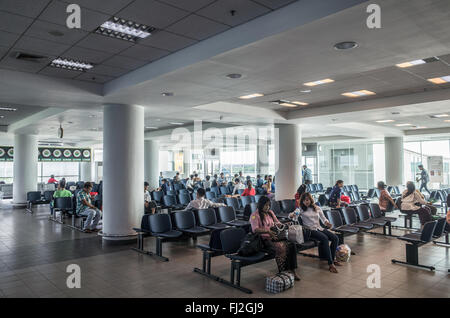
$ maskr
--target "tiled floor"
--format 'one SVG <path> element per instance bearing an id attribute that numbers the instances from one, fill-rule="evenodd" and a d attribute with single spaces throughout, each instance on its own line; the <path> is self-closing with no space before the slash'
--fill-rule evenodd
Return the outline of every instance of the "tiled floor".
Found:
<path id="1" fill-rule="evenodd" d="M 134 245 L 103 246 L 100 238 L 94 234 L 85 234 L 49 221 L 47 207 L 40 206 L 32 216 L 19 209 L 12 210 L 4 200 L 0 209 L 0 297 L 300 297 L 450 297 L 450 275 L 446 272 L 450 265 L 449 248 L 429 244 L 419 249 L 421 263 L 434 265 L 437 271 L 433 272 L 391 264 L 391 258 L 404 259 L 405 245 L 398 239 L 366 234 L 357 235 L 346 238 L 346 242 L 357 254 L 335 274 L 328 272 L 326 263 L 313 258 L 299 256 L 299 272 L 302 279 L 295 287 L 281 294 L 274 295 L 264 292 L 264 277 L 275 273 L 275 264 L 272 260 L 243 269 L 242 284 L 255 292 L 250 295 L 215 282 L 193 272 L 193 267 L 201 267 L 201 254 L 192 242 L 166 243 L 163 248 L 164 254 L 170 258 L 170 262 L 162 262 L 154 258 L 136 253 L 129 248 Z M 69 264 L 78 264 L 81 269 L 81 289 L 68 289 L 66 282 L 68 275 L 66 269 Z M 367 288 L 367 267 L 371 264 L 378 264 L 381 270 L 381 288 L 371 289 Z M 223 257 L 215 257 L 213 261 L 212 272 L 226 279 L 229 274 L 229 262 Z M 147 239 L 147 248 L 154 250 L 154 239 Z M 405 231 L 396 230 L 394 234 L 400 234 Z M 199 243 L 208 240 L 199 237 Z"/>

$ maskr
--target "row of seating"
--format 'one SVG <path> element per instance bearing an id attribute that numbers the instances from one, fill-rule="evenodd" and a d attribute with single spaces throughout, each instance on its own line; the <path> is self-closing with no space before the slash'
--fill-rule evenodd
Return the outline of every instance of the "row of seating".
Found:
<path id="1" fill-rule="evenodd" d="M 181 210 L 166 214 L 147 214 L 142 217 L 141 228 L 134 228 L 138 235 L 138 246 L 134 249 L 141 253 L 157 256 L 163 260 L 168 261 L 167 257 L 162 256 L 162 243 L 166 241 L 181 238 L 184 233 L 195 240 L 199 235 L 208 234 L 211 230 L 215 230 L 227 228 L 231 226 L 244 227 L 248 227 L 250 222 L 239 220 L 233 207 L 225 206 L 217 209 Z M 148 236 L 152 236 L 156 237 L 156 251 L 155 253 L 144 250 L 144 238 Z"/>

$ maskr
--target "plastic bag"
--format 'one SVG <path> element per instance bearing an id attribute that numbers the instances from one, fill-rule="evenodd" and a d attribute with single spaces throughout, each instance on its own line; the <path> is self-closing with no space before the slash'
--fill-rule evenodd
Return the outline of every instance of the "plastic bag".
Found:
<path id="1" fill-rule="evenodd" d="M 350 247 L 346 244 L 342 244 L 338 246 L 336 250 L 336 260 L 340 262 L 348 262 L 350 261 L 351 251 Z"/>

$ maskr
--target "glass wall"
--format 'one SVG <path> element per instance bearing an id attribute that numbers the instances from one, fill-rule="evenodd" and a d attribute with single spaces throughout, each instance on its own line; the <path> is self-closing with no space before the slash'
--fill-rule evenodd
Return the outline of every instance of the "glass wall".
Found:
<path id="1" fill-rule="evenodd" d="M 61 178 L 65 178 L 67 182 L 68 181 L 75 181 L 73 182 L 79 181 L 79 162 L 38 162 L 38 182 L 46 183 L 50 177 L 50 175 L 54 175 L 58 182 Z"/>
<path id="2" fill-rule="evenodd" d="M 7 184 L 9 184 L 13 182 L 13 162 L 3 161 L 1 162 L 0 163 L 0 181 L 2 181 Z"/>
<path id="3" fill-rule="evenodd" d="M 357 184 L 362 189 L 372 188 L 375 184 L 374 151 L 374 144 L 366 143 L 335 143 L 331 144 L 319 144 L 318 149 L 318 181 L 326 187 L 334 185 L 337 180 L 341 179 L 346 184 Z M 379 160 L 378 158 L 377 163 L 378 163 L 377 170 L 379 175 Z"/>
<path id="4" fill-rule="evenodd" d="M 429 140 L 405 142 L 404 145 L 404 173 L 405 181 L 416 181 L 419 172 L 418 165 L 422 163 L 425 169 L 429 170 L 429 164 L 428 162 L 431 156 L 442 156 L 443 161 L 442 182 L 429 183 L 429 188 L 437 188 L 450 186 L 450 173 L 449 169 L 450 163 L 450 139 L 446 138 L 447 139 L 435 140 Z"/>

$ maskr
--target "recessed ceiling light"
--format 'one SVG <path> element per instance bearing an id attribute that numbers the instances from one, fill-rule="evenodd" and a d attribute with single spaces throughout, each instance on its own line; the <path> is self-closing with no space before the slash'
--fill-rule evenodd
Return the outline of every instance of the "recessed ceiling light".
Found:
<path id="1" fill-rule="evenodd" d="M 340 94 L 349 97 L 357 97 L 373 95 L 377 94 L 373 92 L 368 90 L 360 90 L 358 91 L 348 92 Z"/>
<path id="2" fill-rule="evenodd" d="M 258 97 L 260 97 L 264 96 L 264 94 L 256 93 L 253 94 L 241 96 L 238 98 L 243 99 L 250 99 Z"/>
<path id="3" fill-rule="evenodd" d="M 319 80 L 311 82 L 304 83 L 305 86 L 315 86 L 328 83 L 334 82 L 334 80 L 327 78 L 328 79 Z"/>
<path id="4" fill-rule="evenodd" d="M 158 129 L 158 127 L 150 126 L 146 126 L 145 129 Z"/>
<path id="5" fill-rule="evenodd" d="M 415 129 L 425 129 L 428 127 L 422 126 L 416 126 Z"/>
<path id="6" fill-rule="evenodd" d="M 0 111 L 17 111 L 17 108 L 7 107 L 0 107 Z"/>
<path id="7" fill-rule="evenodd" d="M 356 42 L 352 41 L 345 41 L 343 42 L 335 43 L 334 48 L 338 50 L 343 50 L 352 49 L 358 47 L 358 44 Z"/>
<path id="8" fill-rule="evenodd" d="M 305 102 L 296 101 L 292 101 L 292 104 L 300 105 L 301 106 L 305 106 L 309 104 Z"/>
<path id="9" fill-rule="evenodd" d="M 433 83 L 436 84 L 442 84 L 450 82 L 450 75 L 441 77 L 433 78 L 428 79 L 428 81 Z"/>
<path id="10" fill-rule="evenodd" d="M 432 115 L 429 117 L 434 118 L 440 118 L 449 117 L 450 115 L 448 114 L 435 114 L 437 115 Z"/>
<path id="11" fill-rule="evenodd" d="M 392 120 L 389 119 L 385 120 L 378 120 L 375 122 L 380 123 L 386 123 L 393 122 L 396 120 Z"/>
<path id="12" fill-rule="evenodd" d="M 400 68 L 405 68 L 410 67 L 416 65 L 424 64 L 427 63 L 423 60 L 421 59 L 417 60 L 411 61 L 410 62 L 406 62 L 398 64 L 395 65 Z"/>
<path id="13" fill-rule="evenodd" d="M 95 115 L 91 114 L 87 116 L 90 118 L 94 118 L 97 116 Z"/>
<path id="14" fill-rule="evenodd" d="M 396 126 L 401 127 L 408 126 L 412 126 L 412 124 L 406 123 L 402 124 L 396 124 Z"/>
<path id="15" fill-rule="evenodd" d="M 226 75 L 227 78 L 233 79 L 237 79 L 242 77 L 242 75 L 237 73 L 234 73 Z"/>
<path id="16" fill-rule="evenodd" d="M 179 122 L 169 122 L 169 124 L 174 125 L 182 125 L 185 123 Z"/>
<path id="17" fill-rule="evenodd" d="M 145 38 L 151 35 L 155 28 L 142 24 L 137 23 L 129 20 L 122 19 L 117 17 L 113 17 L 113 18 L 105 22 L 95 30 L 95 32 L 103 35 L 112 37 L 128 41 L 135 42 L 139 39 Z"/>
<path id="18" fill-rule="evenodd" d="M 402 68 L 406 68 L 411 67 L 417 65 L 434 62 L 439 60 L 439 58 L 435 57 L 430 57 L 428 58 L 415 60 L 398 64 L 396 64 L 397 67 Z"/>
<path id="19" fill-rule="evenodd" d="M 307 90 L 300 90 L 301 93 L 311 93 L 311 90 L 309 89 Z"/>
<path id="20" fill-rule="evenodd" d="M 90 69 L 94 67 L 93 66 L 92 64 L 74 60 L 63 58 L 58 58 L 53 60 L 50 64 L 51 67 L 54 67 L 64 69 L 79 71 L 85 71 Z"/>
<path id="21" fill-rule="evenodd" d="M 0 119 L 3 119 L 5 116 L 4 115 L 0 115 Z"/>
<path id="22" fill-rule="evenodd" d="M 165 92 L 161 93 L 162 96 L 171 97 L 169 96 L 174 96 L 174 93 L 172 92 Z"/>
<path id="23" fill-rule="evenodd" d="M 296 107 L 296 105 L 292 103 L 284 102 L 279 103 L 280 106 L 291 107 Z"/>

